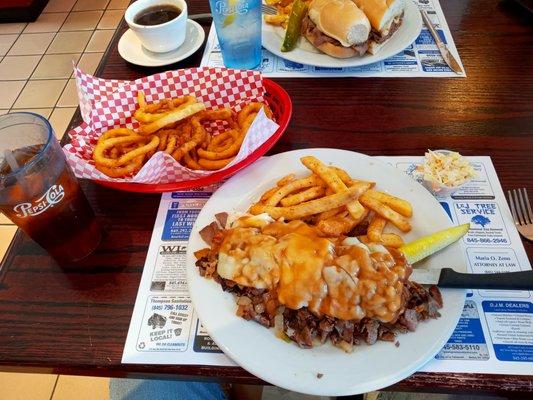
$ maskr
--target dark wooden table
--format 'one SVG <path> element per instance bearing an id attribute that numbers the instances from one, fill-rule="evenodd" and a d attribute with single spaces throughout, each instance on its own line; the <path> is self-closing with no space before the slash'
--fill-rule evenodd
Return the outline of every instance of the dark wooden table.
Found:
<path id="1" fill-rule="evenodd" d="M 455 149 L 466 155 L 490 155 L 504 189 L 526 187 L 533 195 L 533 29 L 530 17 L 513 3 L 481 0 L 442 0 L 442 6 L 467 72 L 468 78 L 359 79 L 276 79 L 292 97 L 294 110 L 290 128 L 269 154 L 300 148 L 317 147 L 333 147 L 353 150 L 372 155 L 421 155 L 428 148 Z M 257 383 L 261 382 L 240 368 L 197 366 L 122 365 L 120 361 L 160 196 L 118 192 L 85 181 L 83 186 L 93 206 L 106 225 L 106 238 L 96 253 L 77 265 L 60 267 L 41 249 L 22 233 L 18 232 L 3 262 L 0 272 L 0 370 L 127 377 L 151 377 Z M 409 378 L 393 386 L 394 390 L 519 394 L 533 391 L 532 376 L 416 373 Z M 125 28 L 123 23 L 104 57 L 97 75 L 106 78 L 133 79 L 163 70 L 137 67 L 124 62 L 117 53 L 118 38 Z M 199 65 L 201 50 L 188 60 L 165 68 L 170 69 Z M 190 14 L 208 11 L 208 1 L 190 1 Z M 533 254 L 533 244 L 524 243 L 530 260 Z"/>

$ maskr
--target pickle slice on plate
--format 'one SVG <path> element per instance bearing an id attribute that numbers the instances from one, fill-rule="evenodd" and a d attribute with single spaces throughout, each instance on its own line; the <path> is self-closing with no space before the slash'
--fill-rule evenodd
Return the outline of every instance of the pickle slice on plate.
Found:
<path id="1" fill-rule="evenodd" d="M 281 49 L 282 52 L 287 52 L 292 50 L 295 46 L 297 42 L 300 35 L 300 32 L 303 19 L 307 14 L 307 5 L 301 0 L 296 0 L 293 4 L 287 27 Z"/>
<path id="2" fill-rule="evenodd" d="M 402 252 L 410 264 L 413 264 L 431 255 L 457 241 L 467 233 L 470 227 L 469 223 L 447 229 L 428 235 L 406 244 L 398 249 Z"/>

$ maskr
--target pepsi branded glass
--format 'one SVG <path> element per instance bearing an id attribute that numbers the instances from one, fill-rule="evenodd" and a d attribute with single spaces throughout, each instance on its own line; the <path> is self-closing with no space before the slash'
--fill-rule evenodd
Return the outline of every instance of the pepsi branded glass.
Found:
<path id="1" fill-rule="evenodd" d="M 0 116 L 0 210 L 23 231 L 59 261 L 76 261 L 90 254 L 97 246 L 101 237 L 101 231 L 93 211 L 71 169 L 48 121 L 40 115 L 29 113 L 15 113 Z"/>
<path id="2" fill-rule="evenodd" d="M 262 35 L 261 8 L 261 0 L 210 0 L 210 5 L 215 25 L 217 35 L 222 54 L 224 65 L 229 68 L 240 69 L 253 69 L 259 66 L 261 62 L 262 51 L 261 46 Z"/>

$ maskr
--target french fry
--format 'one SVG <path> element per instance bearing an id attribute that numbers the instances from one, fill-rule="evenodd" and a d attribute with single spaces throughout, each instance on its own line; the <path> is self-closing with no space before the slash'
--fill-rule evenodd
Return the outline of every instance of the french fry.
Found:
<path id="1" fill-rule="evenodd" d="M 340 207 L 325 211 L 317 215 L 316 220 L 318 222 L 322 220 L 324 220 L 333 216 L 343 211 L 345 211 L 345 207 L 344 206 L 340 206 Z M 325 195 L 330 195 L 334 193 L 327 194 L 327 191 Z"/>
<path id="2" fill-rule="evenodd" d="M 149 135 L 159 130 L 172 123 L 180 121 L 201 111 L 205 110 L 206 106 L 202 103 L 194 103 L 186 106 L 182 108 L 179 107 L 167 113 L 161 118 L 157 120 L 139 127 L 139 133 L 146 135 Z"/>
<path id="3" fill-rule="evenodd" d="M 336 237 L 341 235 L 345 235 L 355 227 L 357 223 L 349 213 L 346 211 L 340 214 L 318 222 L 317 226 L 321 231 L 327 235 Z"/>
<path id="4" fill-rule="evenodd" d="M 365 195 L 371 197 L 374 199 L 379 201 L 405 217 L 411 218 L 413 212 L 411 204 L 407 201 L 403 199 L 381 192 L 371 189 Z"/>
<path id="5" fill-rule="evenodd" d="M 273 194 L 277 192 L 279 188 L 277 186 L 270 189 L 264 193 L 263 194 L 260 199 L 259 202 L 265 203 Z"/>
<path id="6" fill-rule="evenodd" d="M 145 96 L 143 91 L 142 90 L 137 92 L 137 98 L 139 106 L 139 108 L 144 109 L 146 106 Z"/>
<path id="7" fill-rule="evenodd" d="M 381 241 L 384 245 L 388 247 L 397 248 L 401 247 L 404 243 L 403 239 L 400 236 L 393 233 L 383 233 L 381 236 Z"/>
<path id="8" fill-rule="evenodd" d="M 325 191 L 324 186 L 314 186 L 293 195 L 288 196 L 282 199 L 281 198 L 281 202 L 282 206 L 286 207 L 299 204 L 307 201 L 312 200 L 324 195 Z"/>
<path id="9" fill-rule="evenodd" d="M 275 206 L 285 197 L 290 194 L 299 190 L 307 188 L 313 186 L 322 185 L 323 181 L 315 175 L 310 175 L 309 177 L 298 179 L 291 182 L 279 188 L 266 202 L 266 204 L 271 206 Z"/>
<path id="10" fill-rule="evenodd" d="M 139 90 L 137 98 L 138 97 L 139 108 L 134 113 L 134 118 L 141 123 L 150 123 L 160 119 L 169 113 L 173 109 L 181 107 L 182 108 L 197 102 L 196 98 L 192 96 L 186 96 L 170 99 L 166 99 L 159 102 L 146 105 L 143 92 Z"/>
<path id="11" fill-rule="evenodd" d="M 358 197 L 368 189 L 370 185 L 367 183 L 360 183 L 351 187 L 345 191 L 328 196 L 323 197 L 293 206 L 287 207 L 278 207 L 259 203 L 255 204 L 250 208 L 249 213 L 256 215 L 262 213 L 266 213 L 275 219 L 284 218 L 288 220 L 300 219 L 305 217 L 323 212 L 346 204 Z"/>
<path id="12" fill-rule="evenodd" d="M 335 166 L 328 167 L 333 170 L 346 186 L 351 186 L 352 182 L 352 179 L 346 171 L 340 168 Z"/>
<path id="13" fill-rule="evenodd" d="M 291 173 L 280 179 L 276 184 L 279 187 L 284 186 L 289 183 L 295 180 L 295 174 L 293 173 Z"/>
<path id="14" fill-rule="evenodd" d="M 387 220 L 379 215 L 375 215 L 369 225 L 367 231 L 367 235 L 369 239 L 373 242 L 378 242 L 378 243 L 382 242 L 382 236 L 383 230 L 387 222 Z"/>
<path id="15" fill-rule="evenodd" d="M 384 204 L 370 196 L 364 193 L 359 197 L 359 201 L 366 207 L 374 211 L 379 215 L 393 223 L 397 227 L 403 232 L 407 232 L 411 230 L 411 226 L 408 220 L 404 217 L 392 209 L 388 206 Z"/>
<path id="16" fill-rule="evenodd" d="M 289 17 L 289 15 L 278 14 L 276 15 L 264 15 L 264 19 L 266 23 L 277 26 L 281 26 L 284 23 L 288 21 Z"/>
<path id="17" fill-rule="evenodd" d="M 335 193 L 339 193 L 348 189 L 336 172 L 329 168 L 314 156 L 307 156 L 300 159 L 303 164 L 309 169 L 319 176 Z M 365 212 L 364 208 L 357 199 L 355 199 L 347 205 L 347 208 L 353 218 L 359 223 L 364 218 Z"/>

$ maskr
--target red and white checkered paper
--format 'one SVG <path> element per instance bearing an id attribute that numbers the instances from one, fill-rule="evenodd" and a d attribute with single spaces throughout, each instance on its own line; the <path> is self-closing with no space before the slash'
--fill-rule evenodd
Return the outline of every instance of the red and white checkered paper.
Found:
<path id="1" fill-rule="evenodd" d="M 72 142 L 63 147 L 66 157 L 77 177 L 106 181 L 160 184 L 196 179 L 210 175 L 216 171 L 195 171 L 182 166 L 169 155 L 163 152 L 156 153 L 135 176 L 127 178 L 109 178 L 95 168 L 92 158 L 93 149 L 100 135 L 111 128 L 120 127 L 137 128 L 138 124 L 132 117 L 137 107 L 137 92 L 143 89 L 148 104 L 167 98 L 192 95 L 205 104 L 208 109 L 217 109 L 223 107 L 232 107 L 236 112 L 251 101 L 263 101 L 264 90 L 261 75 L 258 71 L 233 70 L 222 68 L 197 68 L 169 71 L 142 78 L 135 81 L 106 80 L 83 73 L 79 68 L 75 68 L 75 73 L 81 113 L 84 123 L 68 132 Z M 238 155 L 226 168 L 244 159 L 273 135 L 279 126 L 271 120 L 261 111 L 250 127 Z M 223 122 L 206 127 L 214 134 L 225 129 Z"/>

